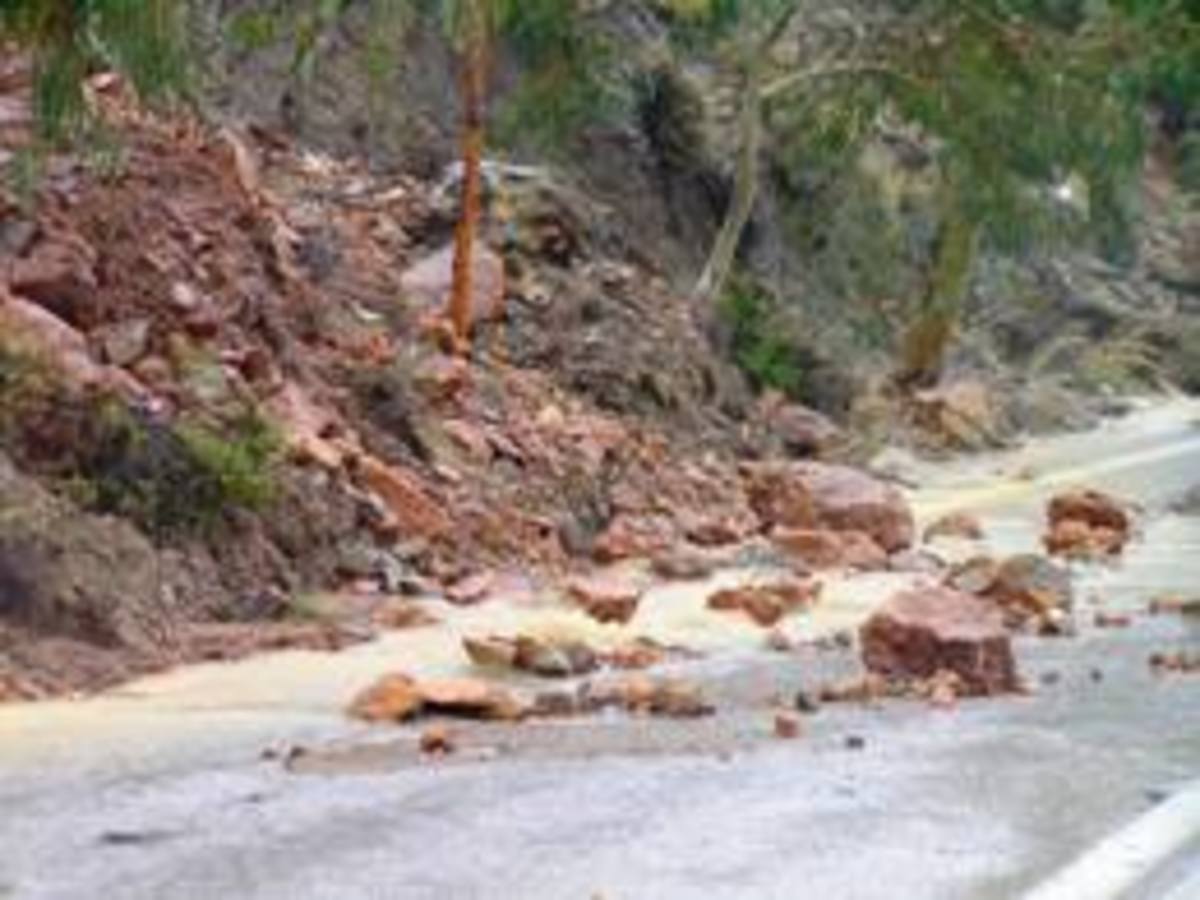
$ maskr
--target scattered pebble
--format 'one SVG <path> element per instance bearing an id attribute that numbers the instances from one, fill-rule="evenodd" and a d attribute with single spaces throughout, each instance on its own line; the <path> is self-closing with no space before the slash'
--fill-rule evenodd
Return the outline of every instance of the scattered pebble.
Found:
<path id="1" fill-rule="evenodd" d="M 789 740 L 799 738 L 801 733 L 801 724 L 800 720 L 796 715 L 789 713 L 779 713 L 775 715 L 774 724 L 774 732 L 776 737 Z"/>
<path id="2" fill-rule="evenodd" d="M 846 748 L 852 750 L 861 750 L 865 748 L 866 744 L 865 738 L 860 735 L 850 735 L 846 737 L 844 744 Z"/>
<path id="3" fill-rule="evenodd" d="M 802 713 L 811 715 L 818 712 L 820 708 L 820 704 L 816 697 L 802 689 L 797 691 L 794 697 L 793 704 L 795 709 Z"/>
<path id="4" fill-rule="evenodd" d="M 429 755 L 447 755 L 454 752 L 457 748 L 451 731 L 445 725 L 433 725 L 422 733 L 420 740 L 420 749 L 422 753 Z"/>

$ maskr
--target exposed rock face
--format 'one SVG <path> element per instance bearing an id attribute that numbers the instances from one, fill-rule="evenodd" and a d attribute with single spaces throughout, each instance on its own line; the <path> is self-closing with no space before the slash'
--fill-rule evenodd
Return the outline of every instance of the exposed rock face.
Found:
<path id="1" fill-rule="evenodd" d="M 0 453 L 0 619 L 44 635 L 53 635 L 107 647 L 129 647 L 152 656 L 167 655 L 171 620 L 164 605 L 155 550 L 127 521 L 83 514 L 19 474 L 8 459 Z"/>
<path id="2" fill-rule="evenodd" d="M 751 506 L 765 526 L 809 529 L 822 527 L 840 531 L 859 531 L 867 534 L 888 553 L 906 549 L 913 543 L 915 525 L 912 514 L 902 494 L 896 489 L 858 470 L 843 466 L 812 462 L 750 464 L 743 467 L 746 488 Z"/>
<path id="3" fill-rule="evenodd" d="M 1120 555 L 1131 536 L 1132 524 L 1129 514 L 1120 502 L 1100 492 L 1088 490 L 1061 495 L 1052 499 L 1048 508 L 1049 529 L 1043 540 L 1049 554 L 1083 559 L 1100 558 Z"/>
<path id="4" fill-rule="evenodd" d="M 892 597 L 862 627 L 860 635 L 864 663 L 870 671 L 889 679 L 912 681 L 932 678 L 940 671 L 953 672 L 961 681 L 964 693 L 971 695 L 990 695 L 1015 691 L 1019 685 L 1009 636 L 999 610 L 985 600 L 946 588 L 930 586 L 902 592 Z"/>
<path id="5" fill-rule="evenodd" d="M 777 528 L 772 531 L 771 538 L 775 545 L 805 565 L 815 569 L 842 568 L 867 569 L 881 569 L 888 565 L 888 556 L 880 546 L 864 531 L 836 531 L 825 529 L 787 528 Z"/>

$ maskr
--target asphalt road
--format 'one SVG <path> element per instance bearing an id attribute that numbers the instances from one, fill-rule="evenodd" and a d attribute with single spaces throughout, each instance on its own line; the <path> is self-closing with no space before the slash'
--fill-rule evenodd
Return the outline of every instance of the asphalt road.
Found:
<path id="1" fill-rule="evenodd" d="M 1020 895 L 1200 774 L 1200 683 L 1195 676 L 1153 677 L 1145 661 L 1152 650 L 1200 647 L 1200 626 L 1178 617 L 1139 617 L 1132 629 L 1084 630 L 1077 639 L 1021 641 L 1021 668 L 1040 689 L 1033 697 L 965 703 L 949 712 L 901 701 L 874 708 L 838 704 L 806 719 L 803 739 L 783 742 L 771 736 L 772 702 L 854 662 L 836 651 L 771 656 L 739 640 L 683 670 L 709 687 L 721 711 L 710 719 L 686 722 L 608 718 L 553 724 L 462 727 L 462 752 L 438 763 L 419 758 L 415 729 L 369 731 L 341 722 L 336 708 L 349 686 L 381 663 L 378 650 L 308 664 L 291 657 L 181 675 L 107 699 L 0 713 L 0 896 L 18 898 L 735 898 L 1002 898 Z M 1034 512 L 1045 492 L 1086 481 L 1140 498 L 1148 506 L 1146 535 L 1120 570 L 1081 573 L 1080 592 L 1110 607 L 1138 610 L 1158 592 L 1195 591 L 1200 579 L 1200 523 L 1159 515 L 1166 497 L 1200 478 L 1200 436 L 1183 417 L 1154 416 L 1113 427 L 1100 442 L 1066 440 L 929 474 L 917 506 L 930 510 L 964 501 L 981 512 L 1002 549 L 1033 545 Z M 1179 900 L 1197 877 L 1194 851 L 1173 860 L 1177 873 L 1154 894 Z M 259 754 L 274 739 L 303 743 L 311 751 L 289 768 Z M 1005 479 L 1004 471 L 1040 465 L 1038 478 Z"/>

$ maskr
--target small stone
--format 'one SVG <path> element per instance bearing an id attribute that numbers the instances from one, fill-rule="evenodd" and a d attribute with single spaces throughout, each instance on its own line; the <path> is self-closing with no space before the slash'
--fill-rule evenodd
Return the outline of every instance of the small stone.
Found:
<path id="1" fill-rule="evenodd" d="M 771 630 L 767 635 L 764 642 L 767 649 L 774 652 L 781 653 L 787 653 L 794 650 L 794 645 L 791 639 L 780 629 L 776 628 Z"/>
<path id="2" fill-rule="evenodd" d="M 1051 670 L 1041 674 L 1039 679 L 1041 684 L 1048 687 L 1058 685 L 1061 680 L 1061 673 L 1055 670 Z"/>
<path id="3" fill-rule="evenodd" d="M 434 725 L 427 729 L 421 734 L 419 747 L 422 753 L 429 755 L 447 755 L 454 752 L 457 748 L 451 731 L 445 725 Z"/>
<path id="4" fill-rule="evenodd" d="M 850 735 L 846 737 L 844 744 L 846 748 L 852 750 L 860 750 L 864 749 L 866 745 L 866 741 L 864 737 L 860 735 Z"/>
<path id="5" fill-rule="evenodd" d="M 349 716 L 369 722 L 395 722 L 407 720 L 420 712 L 425 702 L 416 682 L 408 675 L 397 673 L 385 675 L 354 698 L 348 709 Z"/>
<path id="6" fill-rule="evenodd" d="M 787 740 L 799 738 L 801 733 L 801 724 L 800 720 L 796 715 L 788 713 L 777 713 L 774 718 L 774 732 L 776 737 Z"/>
<path id="7" fill-rule="evenodd" d="M 1094 683 L 1101 683 L 1104 679 L 1104 675 L 1103 671 L 1097 668 L 1092 668 L 1089 673 L 1090 680 Z"/>
<path id="8" fill-rule="evenodd" d="M 1107 628 L 1111 629 L 1122 628 L 1126 628 L 1132 626 L 1132 620 L 1129 615 L 1120 613 L 1097 612 L 1094 618 L 1094 623 L 1097 628 Z"/>
<path id="9" fill-rule="evenodd" d="M 977 517 L 969 513 L 963 512 L 955 512 L 944 516 L 928 526 L 923 535 L 924 542 L 928 543 L 941 538 L 954 538 L 973 541 L 978 541 L 984 539 L 984 531 L 982 525 Z"/>

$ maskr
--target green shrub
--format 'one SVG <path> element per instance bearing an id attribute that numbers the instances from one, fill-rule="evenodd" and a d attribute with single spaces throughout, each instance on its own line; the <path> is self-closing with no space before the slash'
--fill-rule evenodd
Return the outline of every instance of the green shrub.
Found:
<path id="1" fill-rule="evenodd" d="M 768 295 L 745 283 L 733 283 L 719 304 L 719 315 L 730 330 L 730 347 L 734 361 L 756 389 L 774 389 L 799 400 L 803 389 L 803 374 L 797 349 L 780 326 L 776 302 Z"/>

